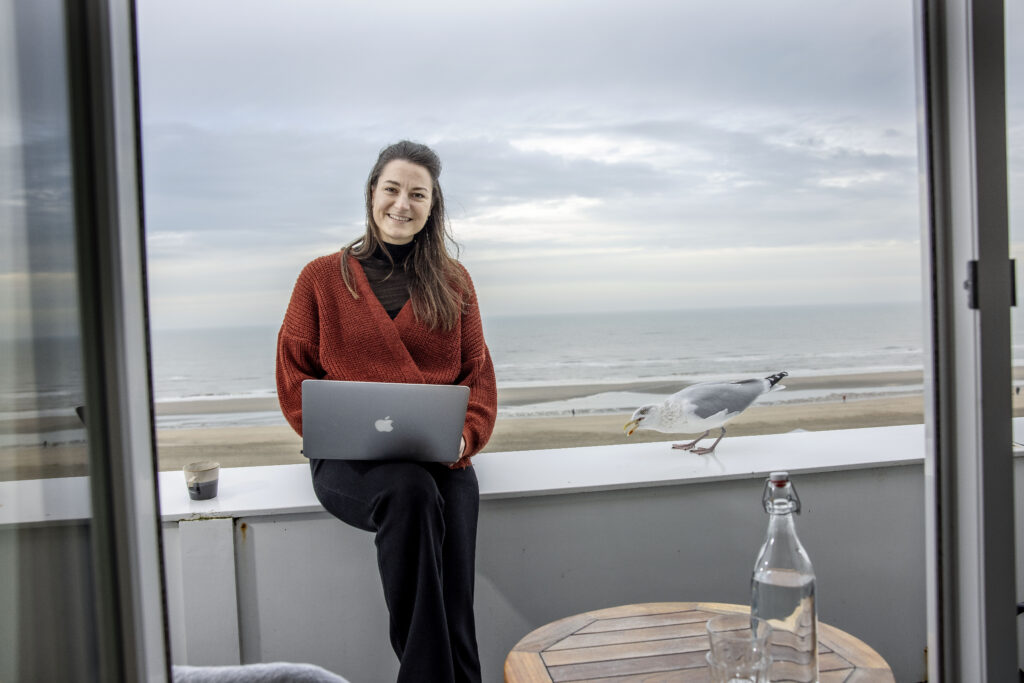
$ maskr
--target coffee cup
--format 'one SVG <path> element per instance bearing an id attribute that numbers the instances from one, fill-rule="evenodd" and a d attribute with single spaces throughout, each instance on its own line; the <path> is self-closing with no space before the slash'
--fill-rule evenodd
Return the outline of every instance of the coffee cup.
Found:
<path id="1" fill-rule="evenodd" d="M 217 496 L 219 475 L 219 463 L 211 461 L 202 461 L 186 464 L 183 469 L 189 496 L 192 500 L 208 500 Z"/>

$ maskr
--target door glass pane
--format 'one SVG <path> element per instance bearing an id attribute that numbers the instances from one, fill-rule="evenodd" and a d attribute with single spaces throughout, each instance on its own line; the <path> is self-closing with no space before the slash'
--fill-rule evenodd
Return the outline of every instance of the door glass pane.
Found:
<path id="1" fill-rule="evenodd" d="M 74 408 L 82 403 L 81 344 L 77 295 L 63 10 L 60 0 L 0 0 L 0 681 L 96 680 L 97 648 L 91 573 L 86 434 Z M 63 476 L 59 495 L 40 479 Z"/>
<path id="2" fill-rule="evenodd" d="M 1008 190 L 1011 257 L 1016 259 L 1018 278 L 1024 275 L 1024 6 L 1018 2 L 1005 2 L 1006 38 L 1006 79 Z M 1012 311 L 1012 333 L 1014 439 L 1016 452 L 1024 451 L 1024 310 L 1024 300 L 1019 299 L 1018 304 Z M 1016 498 L 1017 600 L 1024 600 L 1024 457 L 1015 457 L 1014 469 Z M 1018 618 L 1018 656 L 1020 667 L 1024 670 L 1024 615 Z M 1018 285 L 1018 299 L 1022 290 Z"/>
<path id="3" fill-rule="evenodd" d="M 277 410 L 273 366 L 276 336 L 296 276 L 305 263 L 358 237 L 364 229 L 363 182 L 380 148 L 404 136 L 433 145 L 446 164 L 442 181 L 461 256 L 475 282 L 500 389 L 498 424 L 487 451 L 634 443 L 673 437 L 642 430 L 626 439 L 621 429 L 632 410 L 699 380 L 750 377 L 788 370 L 787 391 L 773 393 L 729 425 L 730 435 L 922 423 L 917 166 L 912 14 L 906 2 L 751 3 L 520 1 L 496 7 L 458 3 L 303 3 L 301 12 L 277 2 L 246 12 L 245 3 L 139 2 L 148 251 L 160 468 L 168 471 L 205 457 L 234 465 L 301 463 L 300 444 Z M 428 51 L 416 41 L 381 45 L 377 29 L 386 32 L 397 14 L 431 41 Z"/>

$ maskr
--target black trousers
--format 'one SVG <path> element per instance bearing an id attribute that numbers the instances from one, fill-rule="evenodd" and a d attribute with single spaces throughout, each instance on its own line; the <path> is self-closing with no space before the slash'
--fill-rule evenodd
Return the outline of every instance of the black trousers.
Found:
<path id="1" fill-rule="evenodd" d="M 473 608 L 476 537 L 480 490 L 473 467 L 455 470 L 439 464 L 329 460 L 310 460 L 315 493 L 327 511 L 349 525 L 375 533 L 379 571 L 390 618 L 390 639 L 400 662 L 398 683 L 480 683 L 481 677 Z"/>

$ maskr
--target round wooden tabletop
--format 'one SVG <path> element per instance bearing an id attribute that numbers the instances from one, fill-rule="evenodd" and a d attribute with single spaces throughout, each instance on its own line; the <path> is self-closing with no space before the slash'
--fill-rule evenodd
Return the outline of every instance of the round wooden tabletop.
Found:
<path id="1" fill-rule="evenodd" d="M 749 613 L 749 607 L 718 603 L 673 602 L 626 605 L 574 615 L 538 628 L 523 638 L 508 655 L 504 670 L 506 683 L 548 683 L 568 681 L 642 681 L 649 683 L 673 681 L 708 681 L 705 655 L 709 648 L 704 625 L 715 614 Z M 819 622 L 818 629 L 820 682 L 827 683 L 855 680 L 894 683 L 893 674 L 884 659 L 862 641 L 836 628 Z"/>

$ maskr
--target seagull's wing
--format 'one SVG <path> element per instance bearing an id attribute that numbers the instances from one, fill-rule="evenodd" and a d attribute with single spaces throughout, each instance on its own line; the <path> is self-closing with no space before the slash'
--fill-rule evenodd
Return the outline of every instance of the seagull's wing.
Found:
<path id="1" fill-rule="evenodd" d="M 764 392 L 764 381 L 759 379 L 750 379 L 731 383 L 705 383 L 693 385 L 684 390 L 686 400 L 692 403 L 694 407 L 694 413 L 700 418 L 705 419 L 723 412 L 728 416 L 733 416 L 740 413 L 750 406 L 759 395 Z"/>

